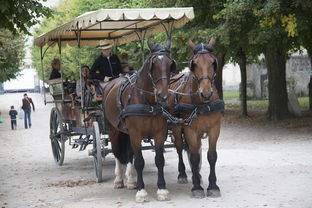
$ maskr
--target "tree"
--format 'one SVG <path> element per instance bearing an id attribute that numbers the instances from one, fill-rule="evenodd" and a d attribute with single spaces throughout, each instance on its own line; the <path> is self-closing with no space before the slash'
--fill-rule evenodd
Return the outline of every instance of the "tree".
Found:
<path id="1" fill-rule="evenodd" d="M 226 20 L 230 18 L 232 22 L 237 22 L 240 28 L 245 28 L 244 36 L 240 33 L 235 36 L 241 38 L 245 41 L 239 41 L 234 45 L 238 46 L 242 46 L 242 43 L 247 43 L 244 51 L 261 51 L 264 55 L 268 71 L 269 89 L 269 103 L 268 114 L 270 119 L 275 120 L 279 120 L 289 116 L 286 80 L 286 62 L 289 50 L 295 50 L 299 48 L 299 40 L 297 31 L 299 30 L 297 23 L 297 10 L 301 10 L 302 5 L 312 4 L 301 0 L 295 1 L 282 0 L 262 1 L 249 0 L 245 1 L 237 0 L 232 0 L 225 3 L 225 8 L 220 14 L 224 22 L 222 26 L 226 28 Z M 246 20 L 248 24 L 240 24 L 242 20 Z"/>
<path id="2" fill-rule="evenodd" d="M 207 0 L 177 0 L 169 3 L 168 2 L 168 6 L 188 6 L 194 8 L 195 18 L 188 24 L 173 34 L 173 49 L 176 49 L 174 54 L 177 55 L 173 57 L 179 62 L 185 63 L 188 58 L 191 55 L 190 50 L 187 46 L 186 43 L 189 38 L 193 40 L 194 43 L 208 43 L 212 35 L 213 36 L 217 36 L 217 43 L 215 47 L 215 53 L 218 60 L 218 69 L 216 78 L 215 82 L 219 95 L 221 99 L 223 98 L 222 79 L 222 70 L 224 65 L 227 61 L 228 57 L 226 55 L 227 51 L 222 42 L 219 42 L 219 36 L 216 34 L 215 29 L 219 23 L 213 18 L 213 15 L 219 12 L 225 6 L 223 6 L 226 0 L 219 1 Z M 152 0 L 152 2 L 158 2 L 158 6 L 167 6 L 165 5 L 161 5 L 159 0 Z M 186 64 L 181 66 L 188 66 Z M 175 4 L 171 3 L 175 2 Z"/>
<path id="3" fill-rule="evenodd" d="M 24 44 L 25 42 L 23 37 L 22 36 L 14 35 L 9 31 L 8 30 L 0 29 L 0 43 L 2 43 L 0 46 L 0 82 L 4 82 L 8 80 L 16 78 L 20 71 L 20 67 L 22 62 L 22 58 L 24 57 Z"/>
<path id="4" fill-rule="evenodd" d="M 42 5 L 39 1 L 35 0 L 10 0 L 8 1 L 1 1 L 0 18 L 1 19 L 0 24 L 0 29 L 6 29 L 10 30 L 13 34 L 17 34 L 20 32 L 30 35 L 28 29 L 39 22 L 41 17 L 47 16 L 51 14 L 50 9 Z M 42 0 L 45 1 L 47 0 Z"/>
<path id="5" fill-rule="evenodd" d="M 296 22 L 298 26 L 296 27 L 300 41 L 301 45 L 305 48 L 306 48 L 310 59 L 311 68 L 312 68 L 312 16 L 312 2 L 310 1 L 302 2 L 299 0 L 295 1 L 294 0 L 294 5 L 296 17 Z M 309 89 L 309 108 L 311 112 L 312 110 L 312 69 L 311 69 L 310 82 L 308 87 Z"/>

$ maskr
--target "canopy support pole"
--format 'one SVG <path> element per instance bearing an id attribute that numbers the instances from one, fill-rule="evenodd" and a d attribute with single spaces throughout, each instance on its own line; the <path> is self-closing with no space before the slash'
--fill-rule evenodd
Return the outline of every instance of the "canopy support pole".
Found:
<path id="1" fill-rule="evenodd" d="M 45 87 L 44 85 L 45 83 L 43 63 L 43 59 L 47 51 L 53 44 L 53 41 L 52 43 L 48 45 L 48 46 L 44 51 L 43 53 L 43 46 L 40 46 L 40 53 L 41 67 L 42 77 L 43 85 L 44 101 L 45 106 L 47 102 L 46 100 Z"/>
<path id="2" fill-rule="evenodd" d="M 77 49 L 78 59 L 78 63 L 80 78 L 79 83 L 80 81 L 80 88 L 82 89 L 78 89 L 81 91 L 81 106 L 82 108 L 86 107 L 84 105 L 84 86 L 82 86 L 82 82 L 83 76 L 82 78 L 81 63 L 81 50 L 80 52 L 81 47 L 80 42 L 81 34 L 81 30 L 79 30 L 78 25 L 77 23 L 78 32 L 76 32 L 77 42 Z"/>
<path id="3" fill-rule="evenodd" d="M 138 32 L 135 32 L 139 39 L 141 48 L 142 61 L 142 65 L 143 65 L 145 60 L 144 53 L 144 41 L 146 34 L 147 31 L 145 30 L 146 31 L 141 31 L 140 35 Z"/>
<path id="4" fill-rule="evenodd" d="M 46 105 L 46 98 L 44 80 L 44 75 L 43 62 L 43 58 L 45 53 L 47 49 L 46 49 L 44 53 L 43 52 L 43 48 L 41 45 L 40 49 L 40 53 L 41 67 L 42 76 L 43 86 L 42 86 L 44 97 L 44 105 Z"/>
<path id="5" fill-rule="evenodd" d="M 61 35 L 58 39 L 58 46 L 60 65 L 61 78 L 62 82 L 64 81 L 63 78 L 64 77 L 63 74 L 63 69 L 61 69 L 62 65 L 61 49 Z M 62 100 L 64 103 L 64 84 L 63 83 L 61 88 L 62 90 Z"/>
<path id="6" fill-rule="evenodd" d="M 164 28 L 167 35 L 167 37 L 171 42 L 173 27 L 174 21 L 170 22 L 168 20 L 167 24 L 168 24 L 167 28 L 166 26 L 162 21 L 161 24 Z"/>

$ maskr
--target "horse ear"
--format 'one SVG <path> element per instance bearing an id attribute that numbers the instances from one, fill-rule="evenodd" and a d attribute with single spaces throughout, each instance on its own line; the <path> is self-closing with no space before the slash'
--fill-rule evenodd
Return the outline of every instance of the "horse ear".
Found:
<path id="1" fill-rule="evenodd" d="M 171 41 L 170 40 L 166 40 L 166 48 L 169 49 L 171 48 Z"/>
<path id="2" fill-rule="evenodd" d="M 176 61 L 172 59 L 172 64 L 170 70 L 171 73 L 175 73 L 177 68 Z"/>
<path id="3" fill-rule="evenodd" d="M 193 60 L 190 61 L 190 67 L 189 65 L 190 71 L 194 72 L 195 66 L 195 64 Z"/>
<path id="4" fill-rule="evenodd" d="M 216 42 L 216 38 L 214 37 L 212 37 L 209 42 L 208 45 L 212 47 L 213 48 Z"/>
<path id="5" fill-rule="evenodd" d="M 188 42 L 189 47 L 190 47 L 193 51 L 196 46 L 192 41 L 193 40 L 189 39 Z"/>
<path id="6" fill-rule="evenodd" d="M 148 39 L 147 44 L 150 50 L 152 50 L 154 47 L 154 45 L 150 39 Z"/>

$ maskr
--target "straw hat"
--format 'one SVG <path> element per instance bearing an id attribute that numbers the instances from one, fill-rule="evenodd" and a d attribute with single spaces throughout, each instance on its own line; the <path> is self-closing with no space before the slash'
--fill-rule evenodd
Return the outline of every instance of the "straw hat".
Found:
<path id="1" fill-rule="evenodd" d="M 102 50 L 112 48 L 113 45 L 112 41 L 106 40 L 100 40 L 99 44 L 96 48 L 100 50 Z"/>

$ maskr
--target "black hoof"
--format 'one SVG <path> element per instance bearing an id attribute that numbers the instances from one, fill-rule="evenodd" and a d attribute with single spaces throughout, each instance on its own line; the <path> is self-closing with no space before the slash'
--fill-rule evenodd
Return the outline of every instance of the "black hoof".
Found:
<path id="1" fill-rule="evenodd" d="M 178 184 L 187 184 L 188 182 L 187 177 L 178 177 Z"/>
<path id="2" fill-rule="evenodd" d="M 216 198 L 221 197 L 221 194 L 219 189 L 214 189 L 208 190 L 207 188 L 207 197 Z"/>
<path id="3" fill-rule="evenodd" d="M 193 190 L 192 193 L 192 198 L 195 198 L 200 199 L 205 197 L 205 195 L 204 190 Z"/>

